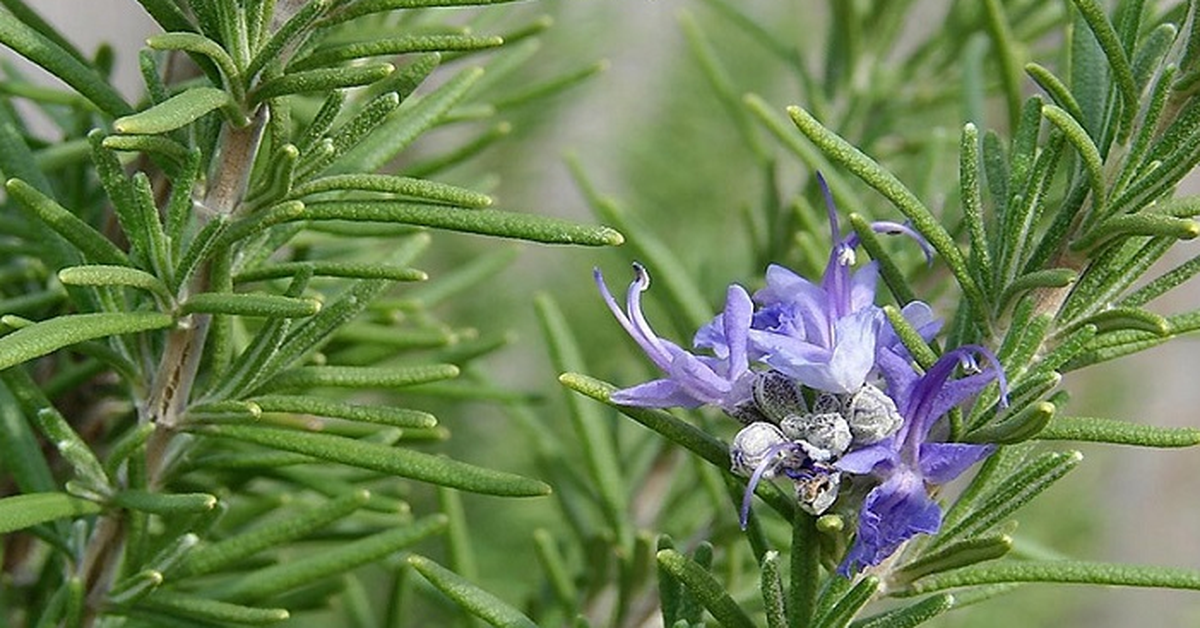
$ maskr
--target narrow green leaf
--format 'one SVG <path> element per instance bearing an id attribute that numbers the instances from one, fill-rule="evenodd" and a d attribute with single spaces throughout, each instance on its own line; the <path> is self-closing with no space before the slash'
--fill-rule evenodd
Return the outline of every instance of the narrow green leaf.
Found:
<path id="1" fill-rule="evenodd" d="M 754 628 L 755 624 L 708 571 L 686 556 L 674 550 L 667 549 L 657 552 L 658 564 L 681 582 L 692 595 L 696 597 L 721 625 L 727 628 Z"/>
<path id="2" fill-rule="evenodd" d="M 99 504 L 63 493 L 34 493 L 7 497 L 0 500 L 0 534 L 5 534 L 62 518 L 95 514 L 102 510 Z"/>
<path id="3" fill-rule="evenodd" d="M 850 624 L 851 628 L 913 628 L 953 608 L 956 604 L 956 598 L 949 594 L 938 594 L 924 599 L 914 604 L 892 610 L 856 621 Z"/>
<path id="4" fill-rule="evenodd" d="M 1031 62 L 1026 64 L 1024 68 L 1027 74 L 1049 95 L 1056 105 L 1066 111 L 1071 118 L 1078 120 L 1084 120 L 1084 114 L 1075 98 L 1064 83 L 1048 69 L 1036 63 Z"/>
<path id="5" fill-rule="evenodd" d="M 348 200 L 315 202 L 305 206 L 299 216 L 288 219 L 368 221 L 409 224 L 448 230 L 533 241 L 552 244 L 568 244 L 588 246 L 617 246 L 625 240 L 620 233 L 610 227 L 579 224 L 551 217 L 495 210 L 465 211 L 434 205 L 384 201 L 359 201 Z"/>
<path id="6" fill-rule="evenodd" d="M 331 548 L 312 552 L 304 556 L 246 574 L 231 585 L 222 589 L 217 597 L 236 603 L 243 603 L 264 599 L 350 570 L 365 564 L 381 560 L 394 553 L 442 531 L 445 526 L 445 517 L 439 514 L 427 517 L 408 525 L 398 526 L 386 531 L 351 542 L 338 544 Z"/>
<path id="7" fill-rule="evenodd" d="M 151 312 L 131 312 L 127 313 L 97 313 L 66 315 L 38 322 L 0 338 L 0 370 L 50 353 L 73 344 L 117 334 L 127 334 L 166 328 L 175 324 L 174 319 L 169 315 Z"/>
<path id="8" fill-rule="evenodd" d="M 1092 250 L 1116 238 L 1125 238 L 1138 236 L 1167 237 L 1183 240 L 1190 240 L 1200 236 L 1200 223 L 1190 218 L 1180 218 L 1156 213 L 1142 212 L 1143 213 L 1119 215 L 1105 220 L 1071 243 L 1071 248 L 1075 250 Z"/>
<path id="9" fill-rule="evenodd" d="M 462 577 L 423 556 L 412 555 L 407 558 L 407 563 L 431 584 L 464 609 L 493 626 L 504 628 L 536 628 L 536 624 L 522 613 L 491 594 L 477 587 Z"/>
<path id="10" fill-rule="evenodd" d="M 332 523 L 347 517 L 365 504 L 370 495 L 366 489 L 357 489 L 315 507 L 309 507 L 285 517 L 263 524 L 215 543 L 194 548 L 186 557 L 182 569 L 181 577 L 202 575 L 219 571 L 255 555 L 261 551 L 282 546 L 290 542 L 305 538 Z"/>
<path id="11" fill-rule="evenodd" d="M 1176 448 L 1200 445 L 1200 429 L 1189 427 L 1161 427 L 1127 421 L 1090 417 L 1059 416 L 1053 419 L 1036 437 L 1041 440 L 1063 440 L 1105 443 L 1146 447 Z"/>
<path id="12" fill-rule="evenodd" d="M 1083 160 L 1092 194 L 1092 216 L 1105 216 L 1106 198 L 1103 159 L 1099 149 L 1082 125 L 1065 110 L 1055 105 L 1046 104 L 1042 109 L 1042 115 L 1061 131 Z"/>
<path id="13" fill-rule="evenodd" d="M 224 76 L 228 88 L 241 81 L 240 74 L 233 59 L 220 44 L 205 36 L 194 32 L 168 32 L 150 37 L 145 41 L 148 47 L 155 50 L 179 50 L 205 56 L 215 63 Z"/>
<path id="14" fill-rule="evenodd" d="M 468 68 L 459 72 L 437 88 L 414 103 L 411 99 L 405 101 L 405 106 L 381 120 L 375 133 L 356 142 L 353 150 L 338 151 L 339 156 L 346 152 L 331 168 L 335 173 L 358 173 L 378 171 L 423 133 L 444 119 L 450 110 L 462 100 L 483 75 L 483 70 L 479 68 Z M 414 80 L 435 67 L 434 63 L 428 62 L 416 68 L 418 72 Z M 398 98 L 398 94 L 392 91 L 391 96 Z"/>
<path id="15" fill-rule="evenodd" d="M 6 148 L 0 152 L 0 175 L 6 179 L 13 178 L 25 181 L 47 196 L 53 195 L 53 189 L 43 168 L 39 168 L 34 154 L 9 109 L 0 106 L 0 145 Z"/>
<path id="16" fill-rule="evenodd" d="M 32 414 L 36 426 L 71 467 L 80 485 L 91 491 L 102 493 L 109 491 L 110 480 L 95 453 L 89 444 L 51 403 L 44 393 L 26 372 L 20 368 L 9 370 L 0 375 L 28 414 Z"/>
<path id="17" fill-rule="evenodd" d="M 820 535 L 816 523 L 816 518 L 802 512 L 795 512 L 792 523 L 792 541 L 790 566 L 791 578 L 789 585 L 789 628 L 803 628 L 814 624 L 817 614 L 817 602 L 819 593 L 821 558 Z"/>
<path id="18" fill-rule="evenodd" d="M 465 188 L 423 179 L 380 174 L 349 174 L 327 176 L 311 180 L 297 186 L 291 192 L 291 198 L 301 198 L 308 195 L 328 192 L 351 191 L 380 192 L 474 208 L 483 208 L 492 204 L 492 200 L 489 196 Z"/>
<path id="19" fill-rule="evenodd" d="M 902 310 L 892 305 L 885 305 L 883 309 L 893 329 L 913 358 L 922 369 L 928 369 L 937 361 L 938 357 L 934 351 L 925 341 L 920 334 L 904 316 Z"/>
<path id="20" fill-rule="evenodd" d="M 1037 402 L 1029 405 L 1017 412 L 967 433 L 963 439 L 965 442 L 1011 444 L 1018 443 L 1038 436 L 1051 420 L 1056 409 L 1054 404 L 1047 402 Z M 1058 378 L 1053 378 L 1057 384 Z"/>
<path id="21" fill-rule="evenodd" d="M 342 6 L 323 21 L 328 25 L 336 24 L 374 13 L 388 12 L 399 9 L 407 9 L 440 7 L 483 6 L 510 3 L 518 0 L 362 0 L 353 4 Z"/>
<path id="22" fill-rule="evenodd" d="M 1076 451 L 1064 452 L 1046 452 L 1033 461 L 1019 468 L 1003 481 L 996 484 L 992 491 L 978 497 L 973 512 L 957 523 L 942 530 L 930 546 L 931 550 L 944 546 L 950 541 L 971 538 L 985 532 L 1039 494 L 1078 465 L 1083 455 Z"/>
<path id="23" fill-rule="evenodd" d="M 311 152 L 313 148 L 332 128 L 346 101 L 346 94 L 342 91 L 334 91 L 328 95 L 299 140 L 294 143 L 303 155 Z"/>
<path id="24" fill-rule="evenodd" d="M 908 188 L 889 172 L 845 140 L 822 125 L 806 111 L 798 107 L 789 107 L 788 112 L 796 126 L 829 157 L 852 172 L 885 197 L 903 214 L 911 221 L 915 229 L 925 237 L 950 268 L 963 291 L 965 297 L 977 314 L 975 322 L 980 325 L 985 336 L 990 324 L 982 315 L 988 311 L 984 297 L 970 273 L 963 254 L 941 223 Z"/>
<path id="25" fill-rule="evenodd" d="M 470 51 L 497 47 L 505 43 L 501 37 L 449 34 L 447 35 L 408 35 L 344 44 L 339 44 L 320 49 L 307 56 L 292 62 L 286 69 L 290 72 L 335 65 L 345 61 L 380 56 L 386 56 L 424 52 L 459 51 Z"/>
<path id="26" fill-rule="evenodd" d="M 190 296 L 181 306 L 181 313 L 186 314 L 199 313 L 278 318 L 297 318 L 313 316 L 321 310 L 321 302 L 310 298 L 298 298 L 267 294 L 201 293 Z"/>
<path id="27" fill-rule="evenodd" d="M 33 217 L 43 222 L 77 248 L 89 259 L 97 263 L 129 266 L 129 261 L 125 254 L 103 235 L 65 208 L 24 181 L 17 179 L 9 179 L 6 184 L 7 191 Z"/>
<path id="28" fill-rule="evenodd" d="M 931 574 L 939 573 L 999 558 L 1011 551 L 1013 543 L 1011 537 L 1004 535 L 971 539 L 951 544 L 941 549 L 924 555 L 896 569 L 888 579 L 889 590 L 893 590 Z"/>
<path id="29" fill-rule="evenodd" d="M 877 576 L 869 575 L 859 580 L 855 584 L 829 611 L 826 615 L 817 618 L 816 627 L 821 628 L 841 628 L 847 625 L 858 611 L 879 591 L 880 581 Z"/>
<path id="30" fill-rule="evenodd" d="M 170 493 L 156 493 L 134 490 L 126 490 L 115 494 L 112 498 L 112 503 L 117 506 L 128 509 L 163 515 L 168 515 L 180 513 L 192 513 L 208 511 L 216 507 L 218 501 L 215 496 L 203 493 L 174 494 Z"/>
<path id="31" fill-rule="evenodd" d="M 219 425 L 202 427 L 196 430 L 204 434 L 250 442 L 280 450 L 296 452 L 347 465 L 484 494 L 507 496 L 541 496 L 549 493 L 549 487 L 542 482 L 419 452 L 332 435 L 252 426 Z"/>
<path id="32" fill-rule="evenodd" d="M 1064 268 L 1056 268 L 1030 272 L 1018 277 L 1006 287 L 1000 301 L 1002 311 L 1019 296 L 1032 290 L 1043 288 L 1064 288 L 1073 284 L 1078 276 L 1076 271 Z"/>
<path id="33" fill-rule="evenodd" d="M 977 278 L 985 292 L 992 292 L 991 281 L 991 273 L 986 270 L 992 267 L 992 258 L 987 231 L 984 221 L 981 190 L 980 153 L 980 143 L 977 127 L 973 124 L 969 123 L 963 126 L 960 143 L 959 176 L 959 188 L 964 220 L 966 224 L 970 241 L 969 259 L 971 268 L 980 269 L 976 272 Z"/>
<path id="34" fill-rule="evenodd" d="M 387 77 L 395 71 L 395 66 L 389 63 L 373 63 L 360 66 L 325 68 L 305 71 L 293 72 L 266 80 L 249 95 L 251 103 L 260 103 L 269 99 L 293 94 L 308 93 L 363 86 L 375 83 Z"/>
<path id="35" fill-rule="evenodd" d="M 1162 336 L 1166 336 L 1171 333 L 1171 326 L 1169 320 L 1158 314 L 1139 308 L 1113 307 L 1083 319 L 1078 325 L 1093 325 L 1099 333 L 1117 330 L 1134 330 L 1150 332 Z"/>
<path id="36" fill-rule="evenodd" d="M 252 398 L 247 400 L 258 405 L 265 412 L 282 412 L 336 418 L 406 428 L 432 428 L 437 426 L 437 419 L 432 415 L 421 411 L 382 405 L 378 406 L 359 405 L 309 396 L 266 395 Z"/>
<path id="37" fill-rule="evenodd" d="M 93 68 L 30 26 L 17 19 L 0 19 L 0 43 L 62 80 L 106 114 L 115 117 L 127 114 L 132 109 L 118 91 Z"/>
<path id="38" fill-rule="evenodd" d="M 767 622 L 767 628 L 788 628 L 788 618 L 779 563 L 779 554 L 775 551 L 768 551 L 764 556 L 761 562 L 762 572 L 760 586 L 763 598 L 765 615 Z"/>
<path id="39" fill-rule="evenodd" d="M 147 290 L 162 298 L 165 302 L 169 302 L 172 297 L 166 285 L 155 276 L 142 270 L 126 266 L 96 265 L 87 265 L 65 268 L 59 271 L 58 276 L 62 283 L 68 285 L 112 285 L 125 286 Z"/>
<path id="40" fill-rule="evenodd" d="M 190 151 L 186 146 L 169 137 L 160 135 L 134 135 L 111 135 L 103 138 L 101 146 L 109 150 L 131 152 L 141 152 L 151 156 L 164 158 L 165 162 L 175 167 L 179 167 L 189 159 Z"/>
<path id="41" fill-rule="evenodd" d="M 1180 568 L 1082 561 L 1012 561 L 970 567 L 950 572 L 930 576 L 912 584 L 908 589 L 895 593 L 901 596 L 910 596 L 960 587 L 1019 582 L 1061 583 L 1200 590 L 1200 571 Z"/>
<path id="42" fill-rule="evenodd" d="M 1139 92 L 1128 57 L 1112 24 L 1104 13 L 1104 9 L 1097 0 L 1072 0 L 1106 56 L 1116 82 L 1124 106 L 1125 116 L 1130 121 L 1137 110 Z"/>
<path id="43" fill-rule="evenodd" d="M 316 387 L 375 388 L 396 388 L 455 378 L 459 375 L 459 367 L 447 364 L 425 364 L 417 365 L 373 367 L 334 366 L 309 366 L 296 368 L 281 372 L 261 387 L 274 390 L 297 389 L 305 390 Z"/>
<path id="44" fill-rule="evenodd" d="M 281 608 L 270 608 L 252 607 L 229 603 L 191 595 L 158 590 L 139 602 L 138 607 L 145 608 L 162 613 L 168 616 L 212 622 L 217 622 L 223 625 L 233 624 L 242 625 L 264 625 L 286 620 L 290 617 L 288 610 Z"/>
<path id="45" fill-rule="evenodd" d="M 238 111 L 236 103 L 227 91 L 211 87 L 193 87 L 143 111 L 117 119 L 113 124 L 115 131 L 125 134 L 152 134 L 165 133 L 182 127 L 195 121 L 204 115 L 219 108 L 223 108 L 230 114 L 230 119 L 236 123 L 245 123 L 245 116 Z"/>
<path id="46" fill-rule="evenodd" d="M 403 266 L 373 263 L 339 262 L 317 262 L 285 262 L 266 265 L 240 272 L 234 278 L 235 283 L 242 283 L 294 277 L 303 272 L 311 272 L 312 276 L 364 279 L 384 279 L 392 281 L 418 282 L 428 280 L 426 272 Z"/>

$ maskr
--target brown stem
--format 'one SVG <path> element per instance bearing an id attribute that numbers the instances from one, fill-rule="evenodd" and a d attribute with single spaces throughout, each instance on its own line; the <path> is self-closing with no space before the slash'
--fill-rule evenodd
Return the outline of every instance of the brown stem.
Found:
<path id="1" fill-rule="evenodd" d="M 211 323 L 211 316 L 195 314 L 181 319 L 179 327 L 170 332 L 146 402 L 139 405 L 141 421 L 154 423 L 159 429 L 152 433 L 146 445 L 147 484 L 151 489 L 159 485 L 170 454 L 170 446 L 191 395 Z M 198 217 L 201 226 L 217 215 L 229 216 L 235 213 L 245 193 L 267 118 L 266 108 L 259 110 L 247 126 L 226 128 Z M 84 626 L 92 626 L 112 584 L 122 557 L 126 531 L 123 522 L 123 511 L 117 510 L 102 516 L 79 564 L 87 592 Z M 177 297 L 182 301 L 189 295 L 206 291 L 210 283 L 209 265 L 205 264 Z"/>

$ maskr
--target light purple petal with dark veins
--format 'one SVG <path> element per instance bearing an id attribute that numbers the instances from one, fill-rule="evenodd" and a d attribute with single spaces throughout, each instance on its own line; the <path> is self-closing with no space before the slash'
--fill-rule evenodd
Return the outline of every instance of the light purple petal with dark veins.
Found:
<path id="1" fill-rule="evenodd" d="M 867 566 L 877 565 L 897 550 L 902 543 L 921 533 L 935 533 L 941 526 L 941 511 L 938 505 L 927 496 L 922 478 L 916 474 L 902 470 L 892 475 L 882 484 L 871 491 L 865 500 L 859 518 L 859 524 L 854 543 L 838 571 L 844 576 L 848 576 Z"/>
<path id="2" fill-rule="evenodd" d="M 879 468 L 880 473 L 885 473 L 895 464 L 897 456 L 895 437 L 890 437 L 882 441 L 847 452 L 834 463 L 835 467 L 842 471 L 860 475 L 865 475 L 875 472 L 882 463 L 888 463 L 888 468 Z"/>
<path id="3" fill-rule="evenodd" d="M 921 472 L 927 482 L 937 485 L 944 484 L 956 478 L 973 465 L 987 456 L 994 450 L 994 446 L 957 443 L 925 443 L 920 446 L 919 462 Z"/>
<path id="4" fill-rule="evenodd" d="M 620 405 L 658 408 L 675 407 L 695 408 L 703 404 L 702 400 L 697 399 L 688 392 L 682 389 L 677 382 L 669 379 L 659 379 L 616 391 L 611 394 L 610 401 Z"/>

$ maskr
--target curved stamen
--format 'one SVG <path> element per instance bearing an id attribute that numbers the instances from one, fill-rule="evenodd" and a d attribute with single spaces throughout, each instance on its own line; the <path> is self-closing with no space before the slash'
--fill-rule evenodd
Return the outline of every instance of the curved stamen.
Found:
<path id="1" fill-rule="evenodd" d="M 796 446 L 793 442 L 783 442 L 769 448 L 763 459 L 755 469 L 750 477 L 745 490 L 740 511 L 740 526 L 742 530 L 746 529 L 752 498 L 756 488 L 766 472 L 771 470 L 783 461 L 778 456 L 786 450 L 795 450 Z"/>

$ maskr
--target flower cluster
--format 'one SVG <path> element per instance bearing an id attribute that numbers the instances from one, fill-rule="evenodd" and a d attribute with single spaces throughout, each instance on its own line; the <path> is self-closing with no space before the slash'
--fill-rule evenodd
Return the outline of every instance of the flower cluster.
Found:
<path id="1" fill-rule="evenodd" d="M 832 201 L 826 189 L 833 245 L 821 282 L 815 283 L 779 265 L 767 269 L 765 287 L 751 295 L 738 284 L 728 288 L 724 310 L 695 334 L 692 352 L 656 335 L 643 315 L 640 299 L 651 283 L 647 270 L 636 262 L 623 311 L 596 270 L 595 280 L 609 309 L 665 376 L 612 394 L 611 400 L 622 405 L 650 407 L 716 407 L 743 423 L 730 448 L 732 471 L 749 479 L 741 513 L 744 526 L 755 486 L 763 480 L 781 477 L 792 484 L 801 509 L 818 516 L 837 502 L 841 485 L 850 477 L 865 478 L 874 484 L 861 503 L 855 540 L 840 569 L 845 576 L 881 562 L 916 534 L 937 532 L 942 510 L 929 495 L 930 488 L 952 480 L 991 452 L 991 446 L 946 442 L 946 429 L 934 429 L 945 414 L 996 380 L 1004 390 L 1004 374 L 994 356 L 984 347 L 966 346 L 949 351 L 927 370 L 920 372 L 875 301 L 877 264 L 868 262 L 853 272 L 858 236 L 840 237 Z M 927 304 L 913 301 L 902 309 L 903 316 L 928 341 L 941 326 Z M 881 222 L 871 225 L 876 232 L 909 234 L 929 252 L 922 238 L 903 225 Z"/>

